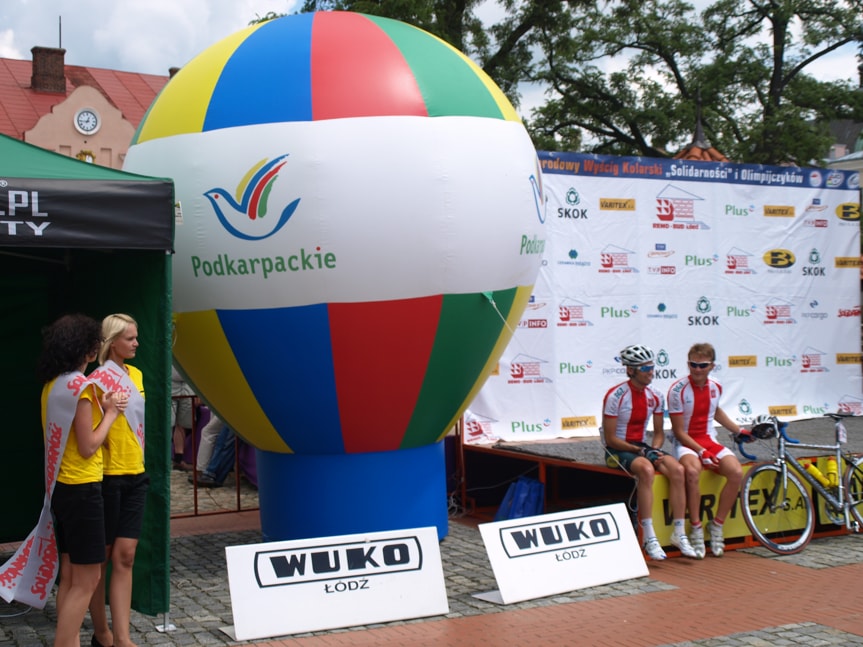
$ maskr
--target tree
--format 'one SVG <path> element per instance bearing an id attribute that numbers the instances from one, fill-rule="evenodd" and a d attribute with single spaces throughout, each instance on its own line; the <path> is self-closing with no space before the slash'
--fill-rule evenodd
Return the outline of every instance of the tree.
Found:
<path id="1" fill-rule="evenodd" d="M 500 0 L 497 4 L 501 17 L 495 24 L 487 25 L 477 16 L 477 9 L 487 0 L 342 0 L 306 0 L 300 12 L 323 10 L 346 10 L 397 19 L 414 25 L 439 37 L 469 56 L 496 82 L 516 107 L 520 102 L 519 85 L 535 77 L 536 49 L 539 33 L 559 33 L 562 37 L 572 26 L 570 19 L 572 9 L 589 0 Z"/>
<path id="2" fill-rule="evenodd" d="M 863 42 L 863 2 L 859 0 L 717 0 L 699 15 L 692 6 L 681 0 L 613 0 L 586 9 L 576 21 L 586 27 L 566 37 L 548 33 L 540 40 L 546 64 L 536 78 L 549 85 L 549 101 L 534 113 L 531 127 L 538 147 L 557 147 L 575 129 L 584 132 L 593 152 L 663 156 L 669 146 L 681 147 L 693 133 L 696 111 L 701 103 L 704 130 L 713 145 L 733 160 L 758 163 L 810 163 L 822 158 L 831 143 L 827 123 L 838 118 L 863 121 L 863 90 L 850 82 L 823 82 L 806 73 L 808 66 L 846 43 Z"/>
<path id="3" fill-rule="evenodd" d="M 827 123 L 837 119 L 863 120 L 863 83 L 821 81 L 807 73 L 814 62 L 838 48 L 857 41 L 861 48 L 861 77 L 863 73 L 863 0 L 717 0 L 701 12 L 683 0 L 498 0 L 493 6 L 486 0 L 307 0 L 300 11 L 349 10 L 403 20 L 437 35 L 468 55 L 498 84 L 516 106 L 520 106 L 520 91 L 529 83 L 546 88 L 547 101 L 533 112 L 526 124 L 537 148 L 665 157 L 691 139 L 699 113 L 709 142 L 736 161 L 767 163 L 810 163 L 823 157 L 831 143 Z M 477 15 L 490 15 L 490 5 L 500 16 L 488 26 Z"/>

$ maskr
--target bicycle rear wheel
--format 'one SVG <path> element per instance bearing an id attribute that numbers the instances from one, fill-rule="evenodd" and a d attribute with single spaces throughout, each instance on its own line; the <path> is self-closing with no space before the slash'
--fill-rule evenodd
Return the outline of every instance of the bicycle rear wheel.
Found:
<path id="1" fill-rule="evenodd" d="M 849 463 L 846 469 L 843 482 L 845 489 L 847 499 L 851 502 L 850 511 L 854 520 L 858 523 L 859 527 L 863 530 L 863 457 L 858 457 L 857 459 Z"/>
<path id="2" fill-rule="evenodd" d="M 787 470 L 787 481 L 783 483 L 783 475 L 780 467 L 773 464 L 763 464 L 750 470 L 744 478 L 740 494 L 742 516 L 751 533 L 764 547 L 778 554 L 793 554 L 802 550 L 811 540 L 814 530 L 814 516 L 812 500 L 800 480 L 791 470 Z"/>

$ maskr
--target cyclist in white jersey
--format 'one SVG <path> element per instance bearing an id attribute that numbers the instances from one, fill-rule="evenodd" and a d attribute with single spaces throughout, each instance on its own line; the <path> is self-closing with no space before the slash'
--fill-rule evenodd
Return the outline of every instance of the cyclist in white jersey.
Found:
<path id="1" fill-rule="evenodd" d="M 688 354 L 689 375 L 673 383 L 668 392 L 668 410 L 674 436 L 674 454 L 684 467 L 686 475 L 686 488 L 691 530 L 689 536 L 690 542 L 701 558 L 706 554 L 701 507 L 700 474 L 703 469 L 710 469 L 725 477 L 726 482 L 722 489 L 713 519 L 708 524 L 712 553 L 719 558 L 724 554 L 723 524 L 737 498 L 742 478 L 742 468 L 734 453 L 717 441 L 714 420 L 736 436 L 742 429 L 718 405 L 723 390 L 719 383 L 709 378 L 710 371 L 714 368 L 715 350 L 711 344 L 700 343 L 692 346 Z"/>
<path id="2" fill-rule="evenodd" d="M 626 369 L 629 380 L 610 389 L 604 397 L 603 406 L 602 433 L 607 453 L 607 464 L 611 467 L 619 467 L 630 473 L 637 481 L 637 514 L 642 533 L 643 547 L 650 559 L 661 560 L 667 558 L 655 533 L 652 516 L 653 508 L 653 482 L 657 471 L 669 480 L 669 498 L 673 519 L 671 542 L 685 556 L 695 558 L 697 554 L 690 544 L 685 533 L 685 513 L 686 507 L 684 469 L 674 456 L 661 450 L 665 437 L 663 427 L 664 402 L 662 394 L 649 386 L 653 379 L 655 355 L 650 348 L 639 345 L 631 345 L 621 350 L 620 359 Z M 647 443 L 647 428 L 652 419 L 653 424 L 652 443 Z"/>

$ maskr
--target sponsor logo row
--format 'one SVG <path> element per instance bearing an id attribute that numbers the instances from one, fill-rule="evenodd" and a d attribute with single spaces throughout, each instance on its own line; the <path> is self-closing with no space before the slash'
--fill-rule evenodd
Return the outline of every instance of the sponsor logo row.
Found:
<path id="1" fill-rule="evenodd" d="M 733 246 L 725 252 L 724 258 L 717 254 L 678 253 L 666 243 L 656 243 L 645 255 L 646 260 L 641 261 L 634 250 L 610 243 L 597 252 L 586 255 L 573 247 L 550 262 L 558 266 L 595 267 L 599 274 L 635 274 L 645 271 L 648 275 L 663 276 L 675 276 L 683 272 L 705 269 L 729 275 L 782 274 L 815 278 L 829 276 L 832 270 L 843 270 L 859 268 L 863 263 L 860 256 L 836 256 L 826 259 L 818 248 L 813 247 L 802 254 L 783 248 L 773 248 L 757 252 L 741 246 Z"/>
<path id="2" fill-rule="evenodd" d="M 710 230 L 710 223 L 718 224 L 729 218 L 744 218 L 758 216 L 769 218 L 788 219 L 802 218 L 805 226 L 828 227 L 831 217 L 843 224 L 856 223 L 860 221 L 860 205 L 855 202 L 829 204 L 821 198 L 814 198 L 807 205 L 785 204 L 724 203 L 716 204 L 688 190 L 669 184 L 650 202 L 624 196 L 601 196 L 597 199 L 585 200 L 575 187 L 570 187 L 564 195 L 564 203 L 558 207 L 556 213 L 558 220 L 582 221 L 589 220 L 592 215 L 619 214 L 643 214 L 648 211 L 655 220 L 652 224 L 653 229 Z"/>
<path id="3" fill-rule="evenodd" d="M 713 370 L 716 374 L 726 370 L 754 368 L 787 370 L 802 373 L 825 373 L 830 371 L 830 366 L 861 365 L 861 352 L 841 352 L 833 354 L 832 359 L 830 354 L 808 345 L 800 353 L 754 355 L 744 354 L 727 356 L 724 363 L 717 361 Z M 512 359 L 507 369 L 498 368 L 492 375 L 501 376 L 505 373 L 507 384 L 522 384 L 551 383 L 559 376 L 618 376 L 625 380 L 626 373 L 618 358 L 616 364 L 601 364 L 590 359 L 583 361 L 558 361 L 553 363 L 541 358 L 521 353 Z M 654 377 L 658 380 L 675 380 L 688 374 L 683 364 L 675 365 L 670 362 L 666 351 L 661 350 L 657 355 Z"/>
<path id="4" fill-rule="evenodd" d="M 552 419 L 536 420 L 510 420 L 506 422 L 478 415 L 474 411 L 469 420 L 465 420 L 465 435 L 469 442 L 475 442 L 481 439 L 496 439 L 500 437 L 500 424 L 506 424 L 508 435 L 519 434 L 528 435 L 546 433 L 552 426 Z M 767 414 L 781 418 L 817 417 L 835 411 L 856 415 L 863 415 L 863 397 L 847 394 L 840 397 L 836 402 L 806 403 L 776 403 L 767 405 Z M 598 428 L 599 422 L 596 415 L 576 415 L 559 418 L 559 429 L 568 432 Z M 729 407 L 729 411 L 740 425 L 750 424 L 761 410 L 755 412 L 747 399 L 740 399 L 736 406 L 736 411 Z M 857 364 L 861 360 L 857 354 Z"/>
<path id="5" fill-rule="evenodd" d="M 681 320 L 691 327 L 718 327 L 726 323 L 732 325 L 742 320 L 759 321 L 765 326 L 794 325 L 801 321 L 822 321 L 828 319 L 861 318 L 861 304 L 828 308 L 816 298 L 810 298 L 804 303 L 773 296 L 767 303 L 758 304 L 741 302 L 717 305 L 705 296 L 700 297 L 688 308 L 676 312 L 668 303 L 660 301 L 648 308 L 633 304 L 627 306 L 589 303 L 569 298 L 564 299 L 556 305 L 538 300 L 533 295 L 518 325 L 520 329 L 578 328 L 595 326 L 595 323 L 639 318 L 664 320 Z M 555 309 L 552 315 L 544 315 L 542 311 Z"/>

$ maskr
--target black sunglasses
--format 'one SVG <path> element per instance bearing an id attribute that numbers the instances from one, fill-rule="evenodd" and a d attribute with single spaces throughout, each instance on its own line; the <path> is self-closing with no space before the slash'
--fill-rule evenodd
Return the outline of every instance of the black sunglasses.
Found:
<path id="1" fill-rule="evenodd" d="M 697 362 L 689 361 L 688 363 L 691 368 L 695 368 L 702 369 L 708 368 L 712 363 L 713 362 Z"/>

